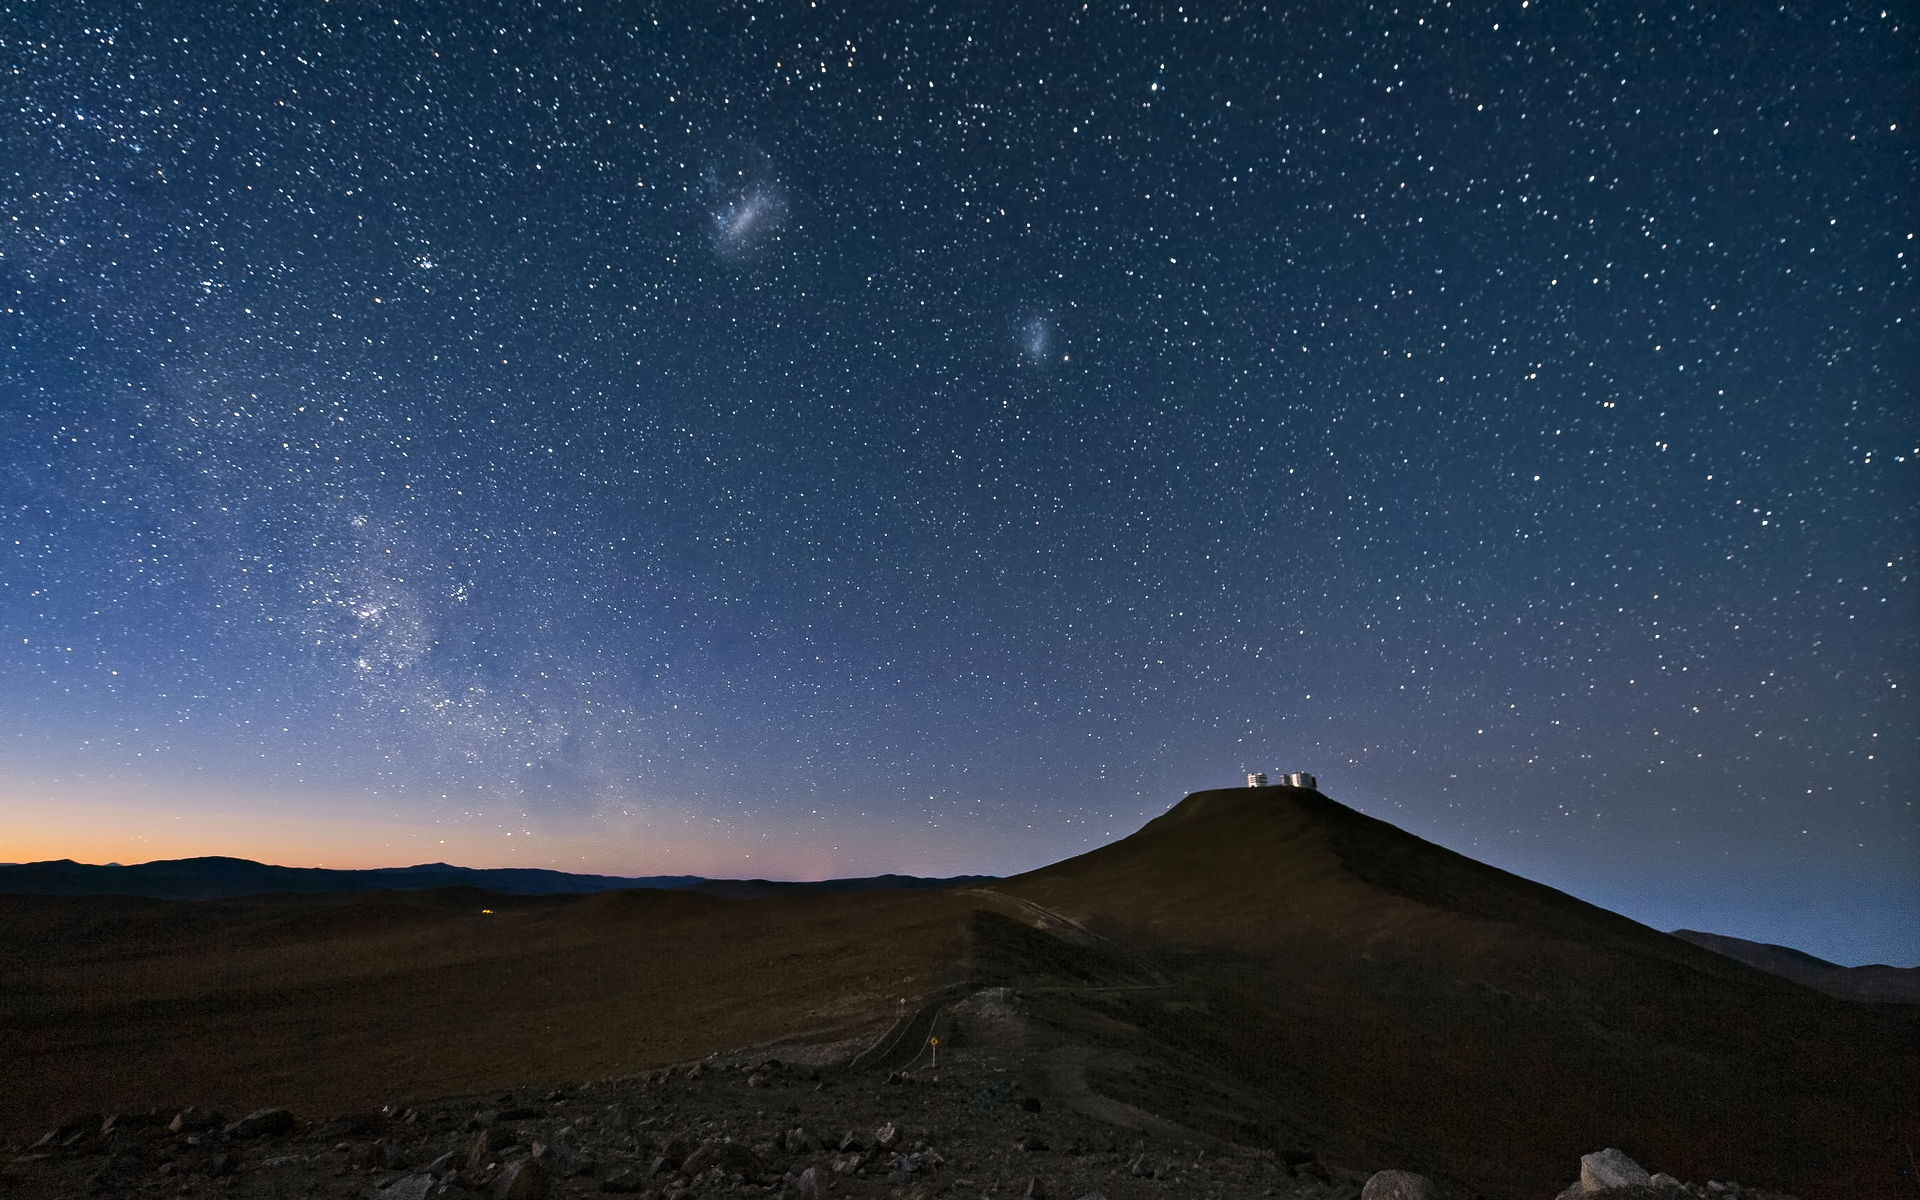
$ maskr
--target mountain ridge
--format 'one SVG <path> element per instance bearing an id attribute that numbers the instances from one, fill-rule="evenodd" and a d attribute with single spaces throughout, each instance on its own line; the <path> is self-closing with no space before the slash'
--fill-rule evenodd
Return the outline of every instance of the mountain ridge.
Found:
<path id="1" fill-rule="evenodd" d="M 964 885 L 992 878 L 970 875 L 936 879 L 892 874 L 813 881 L 736 880 L 687 875 L 626 877 L 564 872 L 541 868 L 466 868 L 438 862 L 401 867 L 346 869 L 281 866 L 217 854 L 126 865 L 80 863 L 70 859 L 0 864 L 0 894 L 59 896 L 134 896 L 158 899 L 209 900 L 280 894 L 332 894 L 385 891 L 419 891 L 450 887 L 474 887 L 509 895 L 578 895 L 625 889 L 671 890 L 694 889 L 738 900 L 785 893 L 914 889 Z"/>
<path id="2" fill-rule="evenodd" d="M 1853 967 L 1842 966 L 1788 946 L 1687 929 L 1672 930 L 1671 936 L 1767 972 L 1836 997 L 1874 1002 L 1920 1004 L 1920 967 L 1896 967 L 1884 964 L 1870 964 Z"/>

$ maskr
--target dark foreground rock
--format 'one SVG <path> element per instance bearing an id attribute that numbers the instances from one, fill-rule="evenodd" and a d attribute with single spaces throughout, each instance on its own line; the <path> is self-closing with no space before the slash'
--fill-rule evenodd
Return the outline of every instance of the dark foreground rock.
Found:
<path id="1" fill-rule="evenodd" d="M 1583 1155 L 1579 1162 L 1580 1178 L 1564 1190 L 1555 1200 L 1798 1200 L 1793 1196 L 1740 1185 L 1730 1181 L 1709 1181 L 1703 1184 L 1689 1184 L 1665 1173 L 1650 1173 L 1623 1151 L 1616 1148 L 1608 1148 Z"/>
<path id="2" fill-rule="evenodd" d="M 1336 1163 L 1308 1148 L 1248 1149 L 1199 1132 L 1133 1129 L 1103 1114 L 1098 1096 L 1042 1087 L 1045 1077 L 1021 1070 L 1024 1049 L 997 1055 L 984 1048 L 928 1067 L 863 1073 L 745 1052 L 596 1083 L 390 1104 L 307 1120 L 282 1108 L 262 1108 L 236 1120 L 194 1108 L 49 1119 L 47 1133 L 0 1158 L 0 1200 L 432 1200 L 524 1200 L 624 1196 L 655 1200 L 947 1200 L 1479 1200 L 1435 1183 L 1445 1164 Z M 1613 1149 L 1586 1156 L 1566 1200 L 1782 1200 L 1723 1181 L 1694 1185 L 1644 1171 L 1625 1154 Z"/>
<path id="3" fill-rule="evenodd" d="M 1300 1169 L 1273 1155 L 1156 1142 L 1051 1105 L 1036 1113 L 1016 1085 L 959 1072 L 855 1076 L 774 1061 L 709 1061 L 693 1072 L 684 1067 L 600 1083 L 395 1105 L 304 1122 L 284 1110 L 265 1110 L 234 1121 L 211 1121 L 193 1109 L 143 1114 L 137 1149 L 125 1116 L 106 1130 L 97 1112 L 63 1123 L 33 1146 L 14 1147 L 0 1176 L 0 1196 L 55 1200 L 129 1200 L 170 1197 L 234 1200 L 555 1200 L 562 1197 L 637 1196 L 657 1200 L 744 1196 L 800 1200 L 931 1200 L 941 1197 L 1155 1200 L 1182 1197 L 1274 1197 L 1283 1200 L 1359 1200 L 1349 1171 Z"/>

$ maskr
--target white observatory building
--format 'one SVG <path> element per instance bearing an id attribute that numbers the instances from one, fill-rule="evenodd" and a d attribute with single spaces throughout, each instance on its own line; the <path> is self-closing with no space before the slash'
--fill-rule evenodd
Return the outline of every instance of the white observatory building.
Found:
<path id="1" fill-rule="evenodd" d="M 1261 772 L 1249 772 L 1245 775 L 1248 788 L 1262 788 L 1272 786 L 1285 786 L 1317 791 L 1317 780 L 1312 774 L 1301 772 L 1280 773 L 1270 784 L 1268 774 Z"/>

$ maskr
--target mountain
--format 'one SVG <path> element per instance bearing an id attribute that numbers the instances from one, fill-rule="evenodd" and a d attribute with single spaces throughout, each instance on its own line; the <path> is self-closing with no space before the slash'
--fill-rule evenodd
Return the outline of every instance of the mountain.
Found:
<path id="1" fill-rule="evenodd" d="M 1920 967 L 1898 968 L 1879 964 L 1856 967 L 1844 967 L 1788 947 L 1684 929 L 1673 931 L 1673 936 L 1757 968 L 1832 995 L 1848 999 L 1910 1003 L 1920 1003 Z"/>
<path id="2" fill-rule="evenodd" d="M 1912 1194 L 1908 1148 L 1920 1141 L 1920 1025 L 1909 1010 L 1845 1003 L 1443 848 L 1307 790 L 1270 788 L 1197 792 L 1129 838 L 997 886 L 1114 944 L 1150 953 L 1189 993 L 1173 1012 L 1146 990 L 1107 993 L 1100 1012 L 1128 1031 L 1111 1039 L 1102 1092 L 1188 1128 L 1246 1127 L 1271 1144 L 1330 1148 L 1350 1161 L 1387 1161 L 1490 1194 L 1551 1195 L 1569 1153 L 1615 1145 L 1682 1178 L 1759 1180 L 1808 1197 Z M 1087 1013 L 1059 1006 L 1061 1037 L 1083 1036 Z"/>
<path id="3" fill-rule="evenodd" d="M 0 1134 L 38 1137 L 68 1113 L 196 1104 L 240 1112 L 275 1103 L 315 1117 L 346 1108 L 619 1077 L 720 1052 L 841 1065 L 810 1086 L 823 1095 L 879 1097 L 938 1145 L 941 1125 L 991 1111 L 1057 1137 L 1067 1117 L 1109 1130 L 1109 1153 L 1146 1143 L 1189 1160 L 1256 1153 L 1294 1169 L 1419 1170 L 1459 1197 L 1526 1200 L 1558 1194 L 1582 1154 L 1608 1146 L 1690 1181 L 1733 1180 L 1814 1200 L 1916 1196 L 1910 1147 L 1920 1147 L 1920 1023 L 1911 1007 L 1836 999 L 1431 844 L 1306 789 L 1199 791 L 1125 840 L 1021 876 L 961 886 L 830 891 L 733 884 L 751 903 L 687 888 L 512 897 L 464 888 L 177 901 L 120 896 L 0 895 L 0 1028 L 8 1031 L 9 1071 L 0 1092 Z M 1108 1194 L 1155 1196 L 1123 1176 Z M 924 1069 L 937 1035 L 941 1085 Z M 881 1087 L 891 1072 L 922 1086 Z"/>
<path id="4" fill-rule="evenodd" d="M 23 864 L 0 864 L 0 894 L 63 895 L 118 895 L 199 900 L 273 894 L 327 894 L 376 891 L 414 891 L 450 887 L 472 887 L 512 895 L 580 894 L 623 889 L 696 889 L 734 898 L 816 891 L 845 891 L 952 886 L 988 878 L 973 875 L 944 880 L 894 875 L 796 883 L 707 879 L 690 875 L 618 877 L 526 868 L 475 869 L 435 863 L 405 867 L 347 870 L 275 866 L 231 857 L 210 856 L 124 866 L 84 864 L 65 859 Z"/>

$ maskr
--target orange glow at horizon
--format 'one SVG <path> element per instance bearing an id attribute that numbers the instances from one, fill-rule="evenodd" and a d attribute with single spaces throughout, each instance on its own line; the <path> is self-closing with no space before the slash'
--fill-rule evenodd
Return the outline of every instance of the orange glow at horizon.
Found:
<path id="1" fill-rule="evenodd" d="M 381 810 L 367 797 L 264 797 L 256 793 L 225 797 L 176 785 L 116 786 L 61 783 L 0 783 L 0 862 L 73 861 L 124 864 L 222 855 L 282 866 L 363 869 L 443 862 L 471 868 L 528 867 L 614 876 L 697 875 L 718 878 L 816 879 L 882 873 L 957 873 L 970 868 L 918 862 L 900 854 L 883 828 L 822 844 L 815 829 L 787 839 L 732 841 L 700 821 L 660 820 L 663 830 L 635 822 L 578 820 L 556 827 L 516 827 L 485 819 L 437 821 Z"/>

